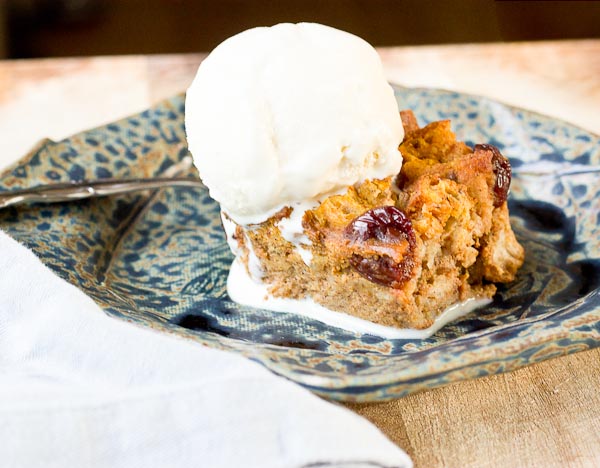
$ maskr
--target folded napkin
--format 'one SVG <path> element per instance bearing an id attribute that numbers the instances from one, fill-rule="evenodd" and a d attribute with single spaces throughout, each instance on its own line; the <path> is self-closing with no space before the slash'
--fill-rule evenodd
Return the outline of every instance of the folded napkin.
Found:
<path id="1" fill-rule="evenodd" d="M 408 456 L 393 444 L 372 424 L 342 407 L 322 400 L 296 384 L 276 376 L 257 364 L 237 355 L 204 347 L 196 343 L 110 318 L 87 296 L 52 273 L 27 249 L 0 231 L 0 465 L 4 467 L 222 467 L 407 467 L 412 465 Z"/>

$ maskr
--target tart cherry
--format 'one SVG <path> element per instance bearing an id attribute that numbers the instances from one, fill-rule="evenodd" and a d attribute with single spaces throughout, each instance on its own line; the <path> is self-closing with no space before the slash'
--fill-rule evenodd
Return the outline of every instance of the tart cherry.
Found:
<path id="1" fill-rule="evenodd" d="M 509 160 L 501 154 L 498 148 L 492 145 L 486 144 L 479 144 L 474 146 L 474 151 L 492 151 L 492 165 L 495 176 L 494 193 L 494 206 L 497 207 L 501 206 L 507 199 L 511 180 L 511 166 Z"/>
<path id="2" fill-rule="evenodd" d="M 359 252 L 362 245 L 376 251 L 380 249 L 381 253 L 366 256 L 354 252 L 349 259 L 351 266 L 361 275 L 372 282 L 394 288 L 400 288 L 411 276 L 414 266 L 414 253 L 416 245 L 416 238 L 410 219 L 399 209 L 393 206 L 383 206 L 369 210 L 351 221 L 345 229 L 345 234 L 353 246 L 358 247 Z M 400 263 L 384 252 L 385 250 L 402 248 L 404 252 Z"/>

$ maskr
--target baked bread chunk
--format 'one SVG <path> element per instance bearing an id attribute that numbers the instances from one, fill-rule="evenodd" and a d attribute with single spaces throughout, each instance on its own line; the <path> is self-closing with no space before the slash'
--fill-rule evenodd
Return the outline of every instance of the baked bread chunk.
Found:
<path id="1" fill-rule="evenodd" d="M 276 297 L 301 299 L 308 297 L 331 310 L 343 312 L 373 322 L 392 327 L 427 329 L 448 306 L 473 298 L 491 298 L 497 289 L 494 283 L 512 281 L 524 258 L 524 251 L 511 229 L 506 201 L 511 177 L 510 163 L 494 146 L 483 144 L 471 148 L 456 139 L 448 121 L 438 121 L 421 128 L 410 110 L 400 113 L 406 134 L 399 148 L 404 159 L 401 171 L 397 176 L 379 180 L 368 180 L 348 188 L 345 193 L 329 196 L 302 215 L 302 243 L 286 240 L 281 228 L 282 222 L 294 215 L 292 207 L 285 207 L 262 224 L 236 227 L 233 237 L 241 253 L 240 258 L 250 272 L 249 262 L 259 263 L 261 281 L 269 285 L 269 292 Z"/>

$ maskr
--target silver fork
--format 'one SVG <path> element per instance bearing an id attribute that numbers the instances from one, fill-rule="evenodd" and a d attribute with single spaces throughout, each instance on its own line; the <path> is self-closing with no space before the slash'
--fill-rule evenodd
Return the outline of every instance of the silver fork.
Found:
<path id="1" fill-rule="evenodd" d="M 105 179 L 94 181 L 87 181 L 76 183 L 64 183 L 43 185 L 32 188 L 0 192 L 0 209 L 20 204 L 37 202 L 42 203 L 52 203 L 127 193 L 136 191 L 158 189 L 168 187 L 199 187 L 203 186 L 200 180 L 187 177 L 173 177 L 177 174 L 191 167 L 191 158 L 186 157 L 176 164 L 168 168 L 161 177 L 126 179 Z"/>

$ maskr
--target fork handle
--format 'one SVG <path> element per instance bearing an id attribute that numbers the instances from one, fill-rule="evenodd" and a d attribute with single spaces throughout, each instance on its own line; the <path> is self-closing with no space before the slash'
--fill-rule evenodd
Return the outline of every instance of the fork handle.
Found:
<path id="1" fill-rule="evenodd" d="M 0 209 L 10 206 L 27 203 L 53 203 L 120 194 L 144 190 L 158 189 L 168 187 L 203 187 L 202 182 L 198 179 L 170 177 L 164 178 L 130 179 L 107 179 L 91 182 L 49 184 L 28 189 L 0 192 Z"/>

